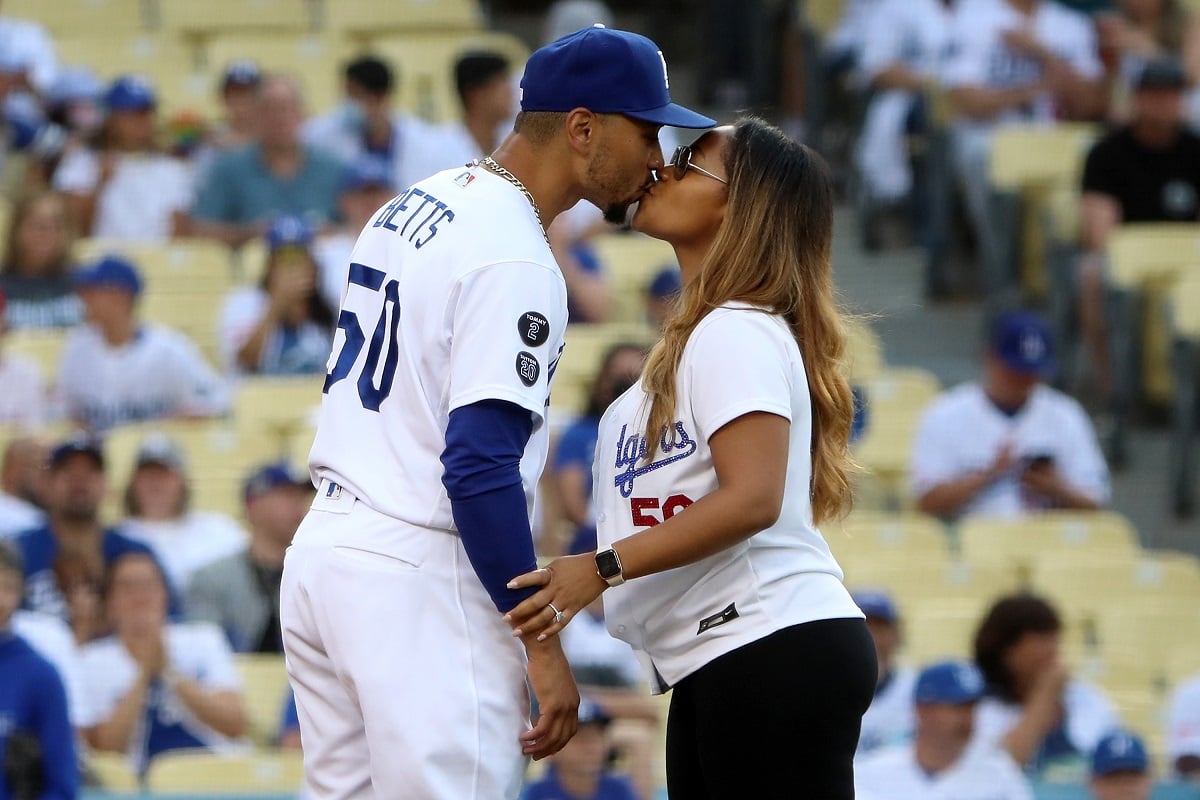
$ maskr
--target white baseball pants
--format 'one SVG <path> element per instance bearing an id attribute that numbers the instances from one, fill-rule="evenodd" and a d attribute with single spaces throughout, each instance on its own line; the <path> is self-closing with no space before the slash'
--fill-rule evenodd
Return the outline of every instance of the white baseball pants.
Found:
<path id="1" fill-rule="evenodd" d="M 309 513 L 299 529 L 285 559 L 280 612 L 288 673 L 296 695 L 309 796 L 322 800 L 377 798 L 381 800 L 498 800 L 518 797 L 526 764 L 517 736 L 530 727 L 525 655 L 472 570 L 459 538 L 451 533 L 412 526 L 377 512 L 324 481 Z"/>

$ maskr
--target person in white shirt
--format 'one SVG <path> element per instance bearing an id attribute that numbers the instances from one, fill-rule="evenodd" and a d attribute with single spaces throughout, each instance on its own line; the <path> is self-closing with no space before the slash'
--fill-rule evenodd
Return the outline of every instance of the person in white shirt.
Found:
<path id="1" fill-rule="evenodd" d="M 241 550 L 249 540 L 246 532 L 227 515 L 192 509 L 188 473 L 184 454 L 176 443 L 164 434 L 154 433 L 144 438 L 139 446 L 133 471 L 124 494 L 126 517 L 120 527 L 126 535 L 151 547 L 166 571 L 171 584 L 182 594 L 186 594 L 192 576 L 203 567 Z"/>
<path id="2" fill-rule="evenodd" d="M 231 652 L 219 628 L 203 623 L 176 624 L 167 621 L 168 590 L 158 566 L 149 554 L 133 553 L 120 556 L 108 568 L 105 584 L 105 605 L 114 635 L 86 644 L 81 651 L 88 691 L 99 709 L 101 721 L 84 732 L 88 744 L 98 750 L 125 754 L 138 774 L 143 774 L 151 759 L 159 753 L 180 748 L 202 748 L 224 751 L 238 750 L 246 722 L 240 679 Z"/>
<path id="3" fill-rule="evenodd" d="M 89 728 L 100 722 L 99 712 L 87 691 L 80 651 L 76 644 L 71 628 L 62 619 L 48 613 L 19 609 L 13 615 L 11 621 L 12 631 L 23 639 L 36 651 L 56 668 L 62 680 L 66 694 L 68 710 L 72 725 L 78 730 Z"/>
<path id="4" fill-rule="evenodd" d="M 108 115 L 97 148 L 79 147 L 66 154 L 54 174 L 53 187 L 66 194 L 83 235 L 99 238 L 144 242 L 162 242 L 182 233 L 192 196 L 192 179 L 188 168 L 183 162 L 158 150 L 155 143 L 157 98 L 152 86 L 142 76 L 122 76 L 109 86 L 104 99 Z"/>
<path id="5" fill-rule="evenodd" d="M 1000 316 L 993 325 L 983 363 L 983 380 L 954 387 L 934 399 L 921 418 L 914 441 L 910 465 L 910 487 L 921 511 L 946 519 L 977 515 L 1010 517 L 1050 509 L 1093 509 L 1107 505 L 1111 496 L 1107 467 L 1089 417 L 1077 401 L 1041 382 L 1055 371 L 1054 345 L 1047 322 L 1034 313 L 1013 311 Z"/>
<path id="6" fill-rule="evenodd" d="M 5 388 L 0 394 L 0 425 L 10 425 L 34 427 L 41 423 L 47 415 L 47 398 L 40 370 L 36 363 L 25 357 L 12 355 L 4 351 L 3 341 L 8 329 L 6 319 L 6 297 L 0 289 L 0 385 Z"/>
<path id="7" fill-rule="evenodd" d="M 136 313 L 136 301 L 142 290 L 142 280 L 134 266 L 118 256 L 107 256 L 75 274 L 75 284 L 83 302 L 88 325 L 77 328 L 69 335 L 61 357 L 57 387 L 67 417 L 97 432 L 122 423 L 169 417 L 202 417 L 223 414 L 229 407 L 228 386 L 204 359 L 196 345 L 182 333 L 162 326 L 140 322 Z"/>
<path id="8" fill-rule="evenodd" d="M 853 592 L 853 599 L 866 616 L 866 621 L 876 648 L 878 675 L 874 697 L 863 719 L 856 757 L 856 764 L 866 755 L 884 747 L 907 743 L 912 737 L 914 722 L 912 696 L 917 674 L 911 669 L 896 663 L 896 653 L 901 643 L 901 622 L 898 610 L 892 598 L 882 590 L 865 589 Z"/>
<path id="9" fill-rule="evenodd" d="M 999 126 L 1019 123 L 1050 124 L 1059 119 L 1100 119 L 1106 104 L 1103 66 L 1100 62 L 1094 27 L 1086 16 L 1049 0 L 973 0 L 957 17 L 951 37 L 954 46 L 942 74 L 957 116 L 952 128 L 952 153 L 983 266 L 984 289 L 992 300 L 1016 282 L 1009 266 L 993 256 L 1006 251 L 991 216 L 991 187 L 988 170 L 992 134 Z"/>
<path id="10" fill-rule="evenodd" d="M 39 94 L 45 94 L 51 87 L 60 68 L 53 40 L 45 28 L 36 22 L 0 14 L 0 52 L 7 53 L 10 59 L 21 65 L 22 73 L 20 88 L 31 89 Z"/>
<path id="11" fill-rule="evenodd" d="M 272 221 L 267 232 L 268 263 L 260 286 L 237 289 L 229 295 L 222 310 L 218 332 L 221 339 L 222 368 L 233 374 L 294 375 L 324 372 L 333 342 L 336 313 L 345 281 L 342 277 L 337 302 L 329 304 L 322 293 L 320 269 L 312 251 L 313 231 L 300 216 L 281 216 Z M 347 276 L 350 266 L 348 261 L 339 268 Z"/>
<path id="12" fill-rule="evenodd" d="M 444 126 L 443 134 L 448 140 L 448 148 L 459 150 L 462 163 L 467 163 L 493 151 L 502 138 L 508 123 L 512 120 L 515 107 L 515 95 L 509 60 L 498 53 L 473 51 L 462 55 L 455 64 L 455 83 L 462 110 L 462 120 Z"/>
<path id="13" fill-rule="evenodd" d="M 1200 676 L 1195 676 L 1176 685 L 1169 702 L 1167 712 L 1166 753 L 1169 767 L 1180 778 L 1194 781 L 1200 779 Z"/>
<path id="14" fill-rule="evenodd" d="M 613 403 L 601 419 L 594 473 L 598 552 L 567 556 L 515 579 L 510 586 L 542 586 L 507 615 L 519 635 L 553 636 L 603 591 L 607 629 L 639 652 L 653 692 L 673 691 L 667 725 L 667 786 L 671 796 L 725 798 L 792 796 L 801 775 L 807 795 L 830 800 L 853 797 L 853 756 L 877 677 L 875 651 L 865 622 L 817 525 L 842 515 L 850 499 L 848 443 L 855 404 L 840 361 L 846 342 L 833 296 L 829 257 L 833 202 L 829 172 L 818 155 L 760 120 L 749 118 L 702 135 L 694 145 L 679 148 L 639 204 L 632 227 L 673 245 L 684 278 L 680 305 L 636 384 Z M 788 731 L 788 736 L 748 736 L 747 730 Z"/>
<path id="15" fill-rule="evenodd" d="M 1025 593 L 998 598 L 983 618 L 974 638 L 974 658 L 988 685 L 976 717 L 976 737 L 984 745 L 1002 747 L 1029 775 L 1057 780 L 1084 780 L 1087 759 L 1103 737 L 1119 727 L 1120 719 L 1111 701 L 1098 689 L 1072 678 L 1060 654 L 1061 620 L 1056 610 L 1042 598 Z"/>
<path id="16" fill-rule="evenodd" d="M 1145 745 L 1141 738 L 1130 732 L 1121 730 L 1110 734 L 1103 738 L 1092 752 L 1089 787 L 1093 800 L 1149 800 L 1154 783 L 1154 779 Z"/>
<path id="17" fill-rule="evenodd" d="M 346 167 L 338 202 L 341 221 L 337 226 L 320 233 L 312 244 L 311 252 L 319 267 L 319 291 L 325 303 L 332 309 L 340 308 L 343 292 L 347 286 L 349 267 L 354 246 L 360 233 L 372 219 L 376 212 L 397 194 L 392 181 L 392 171 L 386 162 L 374 156 L 363 156 Z"/>
<path id="18" fill-rule="evenodd" d="M 307 121 L 301 135 L 307 144 L 324 149 L 346 165 L 365 155 L 375 155 L 388 163 L 392 171 L 392 183 L 398 187 L 406 187 L 438 171 L 464 165 L 460 153 L 448 146 L 438 127 L 393 107 L 395 82 L 392 68 L 376 56 L 363 56 L 347 64 L 344 71 L 346 100 L 338 109 Z"/>
<path id="19" fill-rule="evenodd" d="M 855 785 L 862 800 L 1033 800 L 1033 792 L 1017 765 L 1004 751 L 994 748 L 972 746 L 976 709 L 984 690 L 984 682 L 978 670 L 968 662 L 947 661 L 927 667 L 918 675 L 912 696 L 917 720 L 914 741 L 909 744 L 896 745 L 874 752 L 856 763 Z"/>
<path id="20" fill-rule="evenodd" d="M 44 524 L 45 516 L 42 506 L 43 490 L 49 451 L 49 445 L 33 435 L 15 437 L 9 441 L 0 460 L 0 538 L 11 537 Z"/>

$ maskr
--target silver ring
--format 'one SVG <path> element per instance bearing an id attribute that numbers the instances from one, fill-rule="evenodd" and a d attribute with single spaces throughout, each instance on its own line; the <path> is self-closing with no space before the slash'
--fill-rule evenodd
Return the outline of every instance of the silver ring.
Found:
<path id="1" fill-rule="evenodd" d="M 553 620 L 555 624 L 562 623 L 565 618 L 565 614 L 561 611 L 556 608 L 552 603 L 547 603 L 548 607 L 554 612 L 554 616 Z"/>

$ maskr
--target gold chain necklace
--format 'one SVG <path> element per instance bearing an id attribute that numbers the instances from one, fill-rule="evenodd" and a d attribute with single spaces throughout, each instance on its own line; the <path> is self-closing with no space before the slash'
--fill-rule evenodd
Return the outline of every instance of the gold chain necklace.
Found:
<path id="1" fill-rule="evenodd" d="M 515 175 L 495 161 L 490 155 L 478 162 L 519 189 L 525 196 L 530 203 L 544 238 L 549 246 L 548 235 L 543 224 L 538 205 L 533 195 Z"/>

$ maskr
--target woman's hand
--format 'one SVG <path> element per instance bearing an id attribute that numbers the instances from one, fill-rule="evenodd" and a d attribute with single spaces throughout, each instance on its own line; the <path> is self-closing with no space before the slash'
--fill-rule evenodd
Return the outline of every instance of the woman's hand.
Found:
<path id="1" fill-rule="evenodd" d="M 507 585 L 513 589 L 540 586 L 544 587 L 511 610 L 504 618 L 514 629 L 513 636 L 521 637 L 537 634 L 537 640 L 542 641 L 562 630 L 579 611 L 587 607 L 608 587 L 597 571 L 593 553 L 562 557 L 553 561 L 548 567 L 520 575 Z M 562 621 L 555 621 L 556 611 L 562 613 Z"/>

